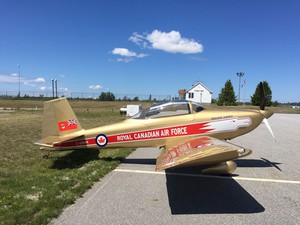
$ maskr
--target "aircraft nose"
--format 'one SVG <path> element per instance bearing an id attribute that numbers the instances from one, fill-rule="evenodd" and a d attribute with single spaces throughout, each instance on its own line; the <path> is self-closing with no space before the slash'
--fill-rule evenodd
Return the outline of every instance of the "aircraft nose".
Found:
<path id="1" fill-rule="evenodd" d="M 266 118 L 268 118 L 272 116 L 273 114 L 273 112 L 271 111 L 264 110 L 260 110 L 260 113 Z"/>

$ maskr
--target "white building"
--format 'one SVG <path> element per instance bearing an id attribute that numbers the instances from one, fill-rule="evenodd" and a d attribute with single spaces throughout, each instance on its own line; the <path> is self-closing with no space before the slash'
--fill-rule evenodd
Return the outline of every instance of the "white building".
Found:
<path id="1" fill-rule="evenodd" d="M 188 100 L 201 103 L 211 103 L 212 99 L 212 94 L 213 94 L 211 90 L 210 90 L 200 82 L 196 83 L 191 87 L 191 88 L 187 90 L 185 95 L 185 99 Z"/>

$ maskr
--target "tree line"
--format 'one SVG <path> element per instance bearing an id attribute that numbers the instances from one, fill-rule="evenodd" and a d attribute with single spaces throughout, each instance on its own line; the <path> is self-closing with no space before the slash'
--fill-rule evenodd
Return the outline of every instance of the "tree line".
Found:
<path id="1" fill-rule="evenodd" d="M 217 103 L 217 105 L 224 106 L 233 106 L 238 105 L 237 99 L 232 85 L 231 80 L 227 80 L 224 87 L 221 90 L 218 96 Z M 266 100 L 266 106 L 272 106 L 270 105 L 276 106 L 280 103 L 276 102 L 278 101 L 272 102 L 272 91 L 267 81 L 263 81 L 262 83 L 264 88 Z M 260 104 L 260 84 L 258 84 L 253 95 L 251 97 L 251 101 L 252 105 L 257 106 L 261 105 Z"/>
<path id="2" fill-rule="evenodd" d="M 115 101 L 116 99 L 114 94 L 110 92 L 102 92 L 99 96 L 99 100 L 102 101 Z M 138 96 L 134 97 L 133 99 L 129 98 L 126 96 L 125 96 L 121 99 L 117 99 L 120 101 L 140 101 Z M 152 101 L 152 98 L 150 94 L 148 101 Z M 153 100 L 156 101 L 156 99 Z"/>
<path id="3" fill-rule="evenodd" d="M 233 86 L 230 79 L 229 79 L 222 88 L 216 100 L 213 100 L 213 103 L 217 103 L 217 105 L 224 106 L 234 106 L 238 105 L 237 98 L 235 94 Z M 114 100 L 123 101 L 140 101 L 139 97 L 137 96 L 131 99 L 126 96 L 125 96 L 121 99 L 116 99 L 115 95 L 113 93 L 109 92 L 102 92 L 97 99 L 97 100 L 104 101 L 116 101 Z M 272 98 L 272 91 L 267 81 L 262 81 L 264 87 L 266 99 L 266 106 L 278 106 L 280 102 L 274 101 L 273 103 Z M 259 106 L 260 102 L 260 90 L 259 86 L 260 84 L 258 83 L 256 88 L 255 91 L 251 97 L 251 101 L 252 105 Z M 41 95 L 37 97 L 33 97 L 26 94 L 24 97 L 19 96 L 16 99 L 41 99 L 41 98 L 46 100 L 49 99 L 53 99 L 50 97 L 45 97 Z M 146 101 L 156 101 L 158 100 L 154 98 L 153 99 L 151 93 Z M 300 105 L 300 102 L 296 103 L 284 103 L 287 105 Z M 16 98 L 13 96 L 8 96 L 4 95 L 6 96 L 1 96 L 4 98 L 9 98 L 14 99 Z M 81 99 L 79 98 L 69 98 L 72 99 Z M 84 99 L 87 100 L 95 100 L 93 99 Z"/>
<path id="4" fill-rule="evenodd" d="M 218 96 L 217 103 L 217 105 L 224 106 L 234 106 L 238 105 L 237 98 L 235 94 L 233 86 L 230 79 L 228 80 L 227 80 L 224 86 L 221 90 Z M 276 102 L 278 101 L 272 102 L 272 92 L 270 87 L 267 81 L 262 81 L 264 87 L 266 99 L 266 106 L 272 106 L 270 105 L 276 106 L 280 103 Z M 260 90 L 259 85 L 261 84 L 258 84 L 254 93 L 251 97 L 251 101 L 252 105 L 259 106 L 260 102 Z M 110 92 L 102 92 L 99 96 L 99 100 L 102 101 L 115 101 L 116 99 L 114 94 Z M 123 99 L 119 99 L 119 100 L 126 101 L 139 101 L 138 97 L 131 99 L 124 96 Z M 150 102 L 152 99 L 151 95 L 150 94 L 149 98 Z"/>

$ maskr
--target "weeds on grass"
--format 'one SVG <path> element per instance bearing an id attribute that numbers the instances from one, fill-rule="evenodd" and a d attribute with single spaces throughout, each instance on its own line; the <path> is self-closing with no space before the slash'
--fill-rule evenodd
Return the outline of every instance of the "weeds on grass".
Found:
<path id="1" fill-rule="evenodd" d="M 17 111 L 6 116 L 0 117 L 0 197 L 0 224 L 46 224 L 53 218 L 59 215 L 64 207 L 71 204 L 97 181 L 106 174 L 115 168 L 132 150 L 130 149 L 120 149 L 104 150 L 100 152 L 97 150 L 83 150 L 54 153 L 47 159 L 42 159 L 44 152 L 39 151 L 33 142 L 39 139 L 41 133 L 42 115 L 42 111 Z M 118 113 L 103 113 L 91 110 L 88 115 L 80 108 L 75 111 L 83 127 L 88 129 L 95 126 L 119 121 L 123 119 Z"/>

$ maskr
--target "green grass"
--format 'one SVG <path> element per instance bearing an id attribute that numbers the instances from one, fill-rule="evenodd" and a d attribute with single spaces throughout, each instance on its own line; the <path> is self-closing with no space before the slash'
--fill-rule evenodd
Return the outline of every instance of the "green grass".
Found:
<path id="1" fill-rule="evenodd" d="M 98 151 L 92 150 L 73 151 L 54 153 L 46 160 L 41 157 L 46 153 L 41 151 L 32 143 L 40 138 L 41 134 L 42 114 L 42 110 L 30 111 L 17 110 L 12 113 L 0 113 L 0 224 L 46 224 L 53 218 L 58 216 L 67 205 L 71 204 L 97 181 L 106 174 L 115 168 L 132 150 L 130 149 L 118 149 Z M 137 104 L 130 102 L 114 102 L 84 101 L 74 100 L 70 102 L 84 129 L 120 121 L 124 118 L 119 115 L 119 108 L 127 104 Z M 37 100 L 0 100 L 0 108 L 16 108 L 14 109 L 43 107 L 43 101 Z M 300 112 L 295 110 L 277 107 L 270 109 L 276 112 L 293 113 Z M 227 108 L 208 105 L 207 108 Z M 254 108 L 250 106 L 239 106 L 238 108 Z M 149 106 L 149 103 L 143 103 L 143 107 Z"/>
<path id="2" fill-rule="evenodd" d="M 90 100 L 68 100 L 73 109 L 84 113 L 88 112 L 103 113 L 101 112 L 107 113 L 114 112 L 119 113 L 119 109 L 123 106 L 125 106 L 128 104 L 141 104 L 143 108 L 149 107 L 152 104 L 148 102 L 136 102 L 116 101 L 110 102 Z M 27 108 L 31 108 L 36 109 L 34 108 L 42 109 L 44 101 L 39 99 L 29 100 L 31 99 L 21 99 L 23 100 L 17 99 L 12 100 L 10 99 L 0 99 L 0 108 L 10 109 L 12 108 L 16 109 Z M 224 109 L 229 108 L 252 109 L 258 109 L 258 106 L 245 105 L 237 106 L 218 106 L 215 104 L 202 104 L 208 109 Z M 275 113 L 300 113 L 300 109 L 293 109 L 289 106 L 285 105 L 286 106 L 270 107 L 265 107 L 269 110 L 271 110 Z"/>
<path id="3" fill-rule="evenodd" d="M 143 106 L 141 107 L 146 107 L 150 106 L 150 102 L 137 102 L 117 101 L 113 101 L 109 102 L 105 101 L 85 100 L 69 100 L 70 105 L 74 109 L 78 109 L 88 111 L 97 111 L 104 112 L 102 111 L 110 112 L 114 111 L 115 112 L 119 112 L 119 109 L 123 106 L 125 106 L 129 104 L 140 104 Z M 43 106 L 44 101 L 39 99 L 31 100 L 24 99 L 22 100 L 16 99 L 12 100 L 8 99 L 0 99 L 0 107 L 3 108 L 18 108 L 16 109 L 25 108 L 42 108 Z"/>
<path id="4" fill-rule="evenodd" d="M 47 224 L 53 218 L 58 216 L 67 205 L 71 204 L 97 181 L 106 174 L 115 168 L 132 150 L 130 149 L 120 149 L 104 150 L 100 152 L 97 150 L 91 150 L 73 151 L 54 153 L 47 159 L 41 159 L 45 152 L 40 151 L 38 147 L 32 143 L 40 138 L 42 118 L 42 111 L 22 111 L 18 110 L 13 113 L 2 115 L 0 114 L 0 179 L 0 224 Z M 104 124 L 113 123 L 123 119 L 118 112 L 112 112 L 109 110 L 94 108 L 87 113 L 85 107 L 77 107 L 75 111 L 79 120 L 84 128 L 89 128 Z"/>

